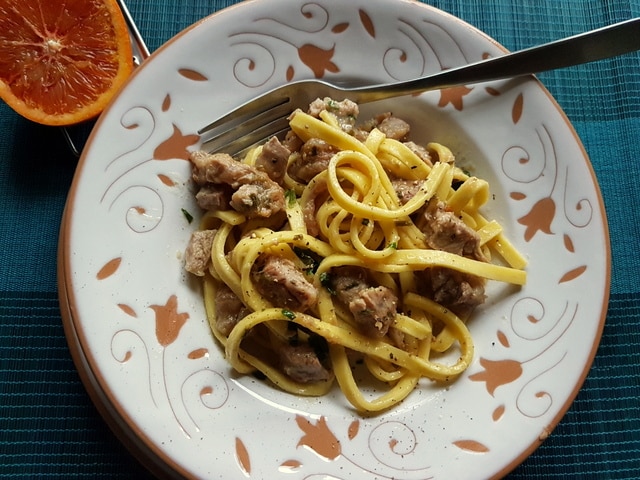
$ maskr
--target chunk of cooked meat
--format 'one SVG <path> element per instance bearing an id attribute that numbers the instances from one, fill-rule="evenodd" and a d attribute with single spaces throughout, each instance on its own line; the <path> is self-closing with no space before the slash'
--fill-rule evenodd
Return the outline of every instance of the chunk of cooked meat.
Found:
<path id="1" fill-rule="evenodd" d="M 401 204 L 405 204 L 414 197 L 419 190 L 423 183 L 423 181 L 417 180 L 413 180 L 397 178 L 391 179 L 391 183 L 396 193 Z"/>
<path id="2" fill-rule="evenodd" d="M 400 141 L 405 141 L 410 133 L 410 125 L 405 121 L 397 117 L 393 116 L 391 112 L 385 112 L 357 126 L 354 130 L 354 135 L 358 140 L 362 141 L 366 140 L 367 136 L 374 128 L 378 129 L 388 138 Z"/>
<path id="3" fill-rule="evenodd" d="M 201 187 L 224 184 L 229 186 L 233 192 L 230 201 L 230 206 L 237 211 L 246 215 L 251 218 L 260 217 L 269 217 L 285 209 L 284 190 L 264 172 L 252 166 L 244 164 L 233 159 L 230 155 L 222 153 L 210 154 L 200 151 L 191 154 L 190 159 L 193 165 L 192 177 L 195 183 Z"/>
<path id="4" fill-rule="evenodd" d="M 446 204 L 434 197 L 430 200 L 416 224 L 425 235 L 427 244 L 430 248 L 480 260 L 485 261 L 485 257 L 480 248 L 480 236 L 452 212 L 446 208 Z"/>
<path id="5" fill-rule="evenodd" d="M 319 117 L 320 113 L 325 110 L 335 115 L 339 126 L 345 132 L 350 133 L 353 131 L 359 112 L 359 108 L 358 104 L 348 99 L 337 101 L 328 97 L 321 99 L 315 99 L 309 106 L 307 114 L 315 117 Z"/>
<path id="6" fill-rule="evenodd" d="M 227 285 L 220 283 L 217 287 L 215 296 L 216 322 L 216 327 L 219 332 L 226 336 L 228 336 L 237 323 L 243 318 L 250 313 L 250 309 L 245 306 L 241 300 Z"/>
<path id="7" fill-rule="evenodd" d="M 433 163 L 430 152 L 423 146 L 419 145 L 412 141 L 407 141 L 403 143 L 414 153 L 423 161 L 429 166 L 433 166 Z"/>
<path id="8" fill-rule="evenodd" d="M 400 141 L 406 140 L 410 132 L 410 125 L 406 121 L 387 113 L 380 121 L 377 127 L 388 138 Z"/>
<path id="9" fill-rule="evenodd" d="M 314 182 L 310 190 L 309 189 L 310 194 L 305 198 L 305 202 L 302 206 L 303 217 L 304 219 L 308 234 L 312 236 L 317 236 L 320 232 L 320 227 L 316 218 L 316 205 L 319 205 L 323 202 L 327 192 L 328 186 L 325 178 Z"/>
<path id="10" fill-rule="evenodd" d="M 185 269 L 191 273 L 200 276 L 204 276 L 208 268 L 211 257 L 211 250 L 213 241 L 217 231 L 215 230 L 202 230 L 200 231 L 194 231 L 191 235 L 189 242 L 185 251 Z"/>
<path id="11" fill-rule="evenodd" d="M 318 293 L 312 283 L 308 281 L 303 271 L 290 259 L 268 254 L 262 254 L 251 271 L 252 278 L 257 290 L 275 306 L 289 308 L 293 310 L 304 311 L 316 304 Z"/>
<path id="12" fill-rule="evenodd" d="M 293 130 L 288 130 L 285 135 L 284 139 L 282 140 L 282 144 L 291 152 L 298 152 L 304 142 L 297 136 Z"/>
<path id="13" fill-rule="evenodd" d="M 464 315 L 469 313 L 478 306 L 484 303 L 486 298 L 484 286 L 485 282 L 484 279 L 468 274 L 441 267 L 436 267 L 425 270 L 428 277 L 426 283 L 429 287 L 433 300 L 450 309 L 458 315 Z"/>
<path id="14" fill-rule="evenodd" d="M 263 170 L 272 180 L 280 185 L 282 185 L 286 171 L 289 157 L 292 152 L 274 136 L 267 141 L 263 146 L 261 152 L 256 159 L 255 163 L 258 168 Z"/>
<path id="15" fill-rule="evenodd" d="M 233 209 L 248 216 L 249 218 L 262 217 L 269 217 L 283 210 L 284 206 L 284 199 L 282 190 L 266 187 L 262 184 L 249 183 L 242 185 L 236 190 L 232 196 L 230 204 Z"/>
<path id="16" fill-rule="evenodd" d="M 202 186 L 196 194 L 196 201 L 200 208 L 204 210 L 211 211 L 228 210 L 230 207 L 230 203 L 233 191 L 227 184 L 213 184 L 209 183 Z"/>
<path id="17" fill-rule="evenodd" d="M 312 138 L 303 144 L 297 157 L 290 163 L 288 172 L 291 177 L 300 182 L 307 183 L 319 173 L 326 170 L 332 157 L 338 152 L 337 148 L 318 138 Z"/>
<path id="18" fill-rule="evenodd" d="M 370 280 L 365 269 L 357 267 L 347 266 L 332 269 L 332 287 L 336 293 L 337 299 L 348 307 L 358 325 L 365 334 L 374 338 L 380 338 L 386 335 L 395 318 L 397 312 L 398 298 L 392 290 L 384 286 L 377 286 Z"/>
<path id="19" fill-rule="evenodd" d="M 297 344 L 283 344 L 278 346 L 278 353 L 281 366 L 284 372 L 295 381 L 302 383 L 306 383 L 324 381 L 330 380 L 333 376 L 331 372 L 323 365 L 314 348 L 307 343 L 301 343 Z"/>

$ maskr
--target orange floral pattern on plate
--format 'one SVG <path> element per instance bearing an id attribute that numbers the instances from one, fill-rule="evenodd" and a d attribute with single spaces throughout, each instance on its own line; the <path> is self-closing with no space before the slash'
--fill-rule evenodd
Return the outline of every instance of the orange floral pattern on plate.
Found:
<path id="1" fill-rule="evenodd" d="M 212 439 L 211 425 L 223 425 L 239 406 L 252 422 L 258 405 L 270 405 L 288 435 L 273 440 L 284 447 L 273 471 L 265 470 L 265 450 L 258 436 L 242 433 L 224 434 L 219 446 L 234 465 L 232 474 L 258 478 L 281 472 L 309 476 L 317 473 L 318 464 L 337 477 L 347 470 L 380 478 L 430 478 L 438 461 L 420 449 L 435 437 L 466 464 L 471 458 L 500 456 L 505 451 L 489 431 L 474 429 L 473 422 L 487 422 L 498 428 L 515 421 L 545 421 L 565 401 L 551 380 L 569 361 L 565 339 L 585 313 L 573 294 L 593 278 L 594 263 L 585 259 L 584 232 L 598 226 L 597 196 L 582 196 L 575 177 L 585 165 L 559 155 L 566 140 L 558 134 L 557 121 L 530 113 L 537 107 L 531 81 L 509 89 L 502 82 L 483 88 L 463 86 L 421 96 L 433 114 L 460 120 L 480 104 L 498 105 L 490 120 L 516 133 L 489 162 L 489 171 L 498 178 L 500 202 L 510 204 L 505 214 L 510 236 L 529 253 L 542 245 L 551 252 L 561 251 L 561 261 L 551 266 L 544 279 L 563 295 L 560 301 L 526 290 L 498 297 L 506 311 L 481 327 L 490 340 L 480 336 L 475 363 L 457 383 L 433 396 L 429 385 L 422 385 L 398 411 L 397 416 L 357 417 L 326 399 L 332 414 L 317 414 L 314 402 L 299 404 L 251 379 L 239 379 L 226 370 L 222 352 L 205 333 L 208 329 L 185 278 L 144 276 L 145 286 L 138 294 L 128 288 L 141 275 L 140 262 L 147 254 L 139 247 L 191 228 L 179 209 L 192 210 L 188 190 L 187 157 L 201 141 L 195 132 L 204 122 L 197 111 L 206 107 L 204 92 L 219 94 L 219 76 L 226 78 L 233 95 L 250 97 L 285 81 L 311 77 L 329 79 L 358 77 L 360 57 L 352 52 L 354 36 L 370 47 L 368 61 L 377 62 L 375 73 L 380 80 L 405 79 L 475 60 L 500 51 L 492 44 L 458 40 L 471 33 L 465 28 L 459 31 L 438 15 L 382 15 L 373 2 L 338 8 L 337 3 L 303 2 L 280 16 L 267 10 L 238 24 L 225 25 L 219 44 L 225 46 L 225 71 L 218 69 L 218 59 L 173 62 L 166 87 L 156 89 L 142 103 L 139 96 L 105 119 L 123 139 L 116 147 L 96 148 L 111 155 L 98 168 L 99 199 L 92 212 L 117 233 L 121 244 L 105 247 L 99 257 L 81 258 L 90 269 L 99 301 L 110 303 L 110 321 L 116 326 L 101 341 L 108 344 L 110 362 L 124 379 L 136 378 L 130 389 L 149 390 L 140 400 L 156 415 L 173 442 L 195 448 Z M 453 401 L 459 389 L 473 394 L 481 410 L 468 406 L 475 419 L 438 420 L 437 415 L 448 415 L 444 405 Z M 180 255 L 168 250 L 154 251 L 154 260 L 169 258 L 168 264 L 181 261 Z M 197 102 L 184 91 L 200 91 Z M 412 421 L 424 414 L 433 423 Z M 432 424 L 448 426 L 436 433 Z M 112 288 L 118 281 L 128 289 Z M 431 406 L 443 407 L 435 415 Z"/>

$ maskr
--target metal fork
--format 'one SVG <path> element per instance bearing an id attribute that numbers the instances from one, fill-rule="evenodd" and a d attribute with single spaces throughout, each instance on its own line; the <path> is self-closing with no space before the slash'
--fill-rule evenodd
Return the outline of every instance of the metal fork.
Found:
<path id="1" fill-rule="evenodd" d="M 288 118 L 296 108 L 304 108 L 317 98 L 330 97 L 337 100 L 348 98 L 360 104 L 398 96 L 462 85 L 515 77 L 587 63 L 624 54 L 640 49 L 640 17 L 512 53 L 415 79 L 396 83 L 350 88 L 339 87 L 320 80 L 302 80 L 279 87 L 253 99 L 226 114 L 199 130 L 200 136 L 211 131 L 201 148 L 210 152 L 223 151 L 232 155 L 237 155 L 275 135 L 279 135 L 288 130 Z"/>

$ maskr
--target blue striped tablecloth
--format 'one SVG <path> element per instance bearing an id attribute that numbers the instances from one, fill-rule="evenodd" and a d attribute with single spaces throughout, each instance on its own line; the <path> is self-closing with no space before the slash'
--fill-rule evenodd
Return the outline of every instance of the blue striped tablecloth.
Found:
<path id="1" fill-rule="evenodd" d="M 92 404 L 75 369 L 64 337 L 56 290 L 56 252 L 60 219 L 76 163 L 59 130 L 27 122 L 1 103 L 0 112 L 0 478 L 103 478 L 114 479 L 145 478 L 148 474 L 113 435 Z M 640 479 L 640 218 L 640 54 L 635 54 L 539 76 L 567 113 L 589 153 L 602 190 L 610 226 L 612 249 L 612 285 L 607 321 L 594 364 L 572 407 L 551 435 L 533 455 L 509 475 L 510 479 L 554 479 L 583 478 Z M 476 26 L 511 50 L 518 49 L 640 15 L 640 0 L 434 0 L 429 3 Z M 128 6 L 151 51 L 198 19 L 236 2 L 229 0 L 128 0 Z"/>

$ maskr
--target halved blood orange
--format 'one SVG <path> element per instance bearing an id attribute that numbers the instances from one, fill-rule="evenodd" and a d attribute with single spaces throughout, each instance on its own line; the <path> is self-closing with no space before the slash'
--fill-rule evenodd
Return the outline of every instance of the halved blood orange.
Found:
<path id="1" fill-rule="evenodd" d="M 133 55 L 126 22 L 118 5 L 115 0 L 0 0 L 0 97 L 19 114 L 33 121 L 48 125 L 72 125 L 97 116 L 122 85 L 133 69 Z"/>

